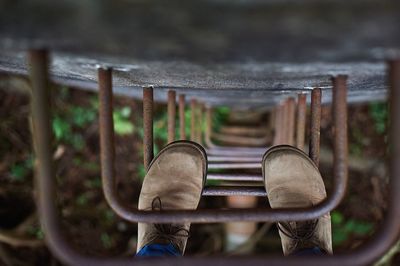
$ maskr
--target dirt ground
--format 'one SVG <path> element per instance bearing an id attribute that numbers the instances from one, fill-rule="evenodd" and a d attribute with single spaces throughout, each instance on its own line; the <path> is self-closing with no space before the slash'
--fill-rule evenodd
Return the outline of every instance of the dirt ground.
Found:
<path id="1" fill-rule="evenodd" d="M 126 222 L 116 216 L 105 202 L 101 189 L 99 159 L 99 141 L 96 97 L 94 93 L 65 89 L 57 89 L 53 125 L 56 138 L 54 145 L 54 156 L 58 186 L 58 203 L 61 210 L 64 233 L 71 245 L 86 254 L 106 257 L 135 254 L 137 225 Z M 33 183 L 33 163 L 32 146 L 29 127 L 29 97 L 23 93 L 0 91 L 0 264 L 9 265 L 59 265 L 46 248 L 38 221 L 34 200 L 35 194 Z M 349 187 L 345 200 L 332 214 L 334 248 L 337 253 L 355 248 L 368 239 L 379 226 L 384 216 L 388 184 L 388 178 L 385 165 L 386 155 L 386 123 L 385 104 L 362 104 L 349 107 L 349 119 L 350 157 L 355 166 L 350 168 Z M 141 101 L 116 97 L 114 120 L 118 120 L 119 129 L 116 135 L 116 168 L 119 192 L 122 199 L 135 207 L 137 202 L 143 176 L 142 157 Z M 220 224 L 192 225 L 186 254 L 200 256 L 224 253 L 224 226 Z M 261 234 L 252 253 L 256 254 L 275 253 L 281 252 L 279 238 L 276 227 L 272 226 L 270 230 Z M 331 113 L 329 107 L 323 107 L 321 146 L 329 151 L 332 146 Z M 164 145 L 163 140 L 166 133 L 165 106 L 157 104 L 156 109 L 155 135 L 158 149 Z M 331 160 L 322 158 L 320 168 L 329 192 L 332 178 Z M 200 207 L 217 208 L 225 205 L 224 197 L 203 198 Z M 266 199 L 259 199 L 260 207 L 266 204 Z"/>

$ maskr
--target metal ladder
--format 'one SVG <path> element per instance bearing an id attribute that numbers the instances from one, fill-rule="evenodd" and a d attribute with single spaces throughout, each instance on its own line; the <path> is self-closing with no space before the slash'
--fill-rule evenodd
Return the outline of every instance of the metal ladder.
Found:
<path id="1" fill-rule="evenodd" d="M 71 248 L 62 235 L 58 210 L 55 203 L 56 191 L 54 169 L 52 161 L 50 120 L 51 114 L 48 61 L 48 53 L 44 50 L 32 50 L 28 52 L 29 76 L 32 87 L 32 106 L 33 138 L 37 162 L 36 179 L 39 213 L 48 246 L 54 255 L 65 264 L 78 265 L 241 265 L 245 263 L 250 265 L 363 265 L 371 263 L 383 254 L 398 237 L 400 229 L 400 176 L 400 141 L 397 137 L 400 131 L 400 61 L 390 61 L 388 74 L 391 93 L 391 132 L 392 158 L 390 166 L 391 188 L 386 219 L 373 239 L 365 245 L 349 253 L 330 256 L 300 257 L 280 257 L 272 256 L 250 257 L 219 257 L 199 258 L 195 257 L 167 258 L 147 260 L 131 258 L 96 258 L 83 255 Z M 333 93 L 332 111 L 333 115 L 334 145 L 333 190 L 328 194 L 328 198 L 319 204 L 310 208 L 288 209 L 210 209 L 163 211 L 142 211 L 131 208 L 120 201 L 116 192 L 115 181 L 114 153 L 112 70 L 100 68 L 98 72 L 101 161 L 102 183 L 104 195 L 108 203 L 117 215 L 130 222 L 163 223 L 217 223 L 237 221 L 260 221 L 265 222 L 288 221 L 299 221 L 315 219 L 332 210 L 339 204 L 345 195 L 348 177 L 347 156 L 347 93 L 346 76 L 340 75 L 332 77 Z M 296 146 L 304 148 L 305 111 L 306 107 L 305 95 L 299 95 L 297 103 L 297 125 L 295 126 L 296 103 L 292 97 L 274 108 L 275 144 L 283 143 L 294 144 L 293 136 L 296 128 L 297 133 Z M 261 157 L 265 149 L 232 147 L 219 147 L 211 142 L 210 126 L 206 129 L 205 140 L 208 153 L 214 162 L 209 165 L 218 164 L 218 158 L 230 157 L 231 162 L 226 163 L 226 168 L 260 167 L 259 163 L 249 162 L 239 159 L 237 154 L 248 154 Z M 153 88 L 143 88 L 144 151 L 144 163 L 147 167 L 153 157 Z M 318 164 L 319 158 L 319 136 L 321 105 L 321 90 L 317 88 L 312 91 L 311 108 L 310 158 Z M 232 195 L 243 195 L 266 196 L 265 190 L 238 186 L 236 187 L 205 187 L 203 196 Z M 168 107 L 169 122 L 168 129 L 170 142 L 174 139 L 175 103 L 176 94 L 172 90 L 169 94 Z M 241 179 L 260 181 L 261 176 L 230 175 L 218 174 L 210 177 L 215 180 Z M 179 96 L 179 113 L 182 122 L 182 109 L 184 105 L 184 96 Z M 194 111 L 193 116 L 192 136 L 196 135 Z M 206 110 L 206 120 L 210 121 L 211 109 Z M 192 109 L 197 104 L 193 100 Z"/>

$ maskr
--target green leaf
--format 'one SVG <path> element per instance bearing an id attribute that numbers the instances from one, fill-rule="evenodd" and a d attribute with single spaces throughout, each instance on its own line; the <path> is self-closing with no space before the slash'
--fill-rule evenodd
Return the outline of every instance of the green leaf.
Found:
<path id="1" fill-rule="evenodd" d="M 78 205 L 83 206 L 87 204 L 88 203 L 88 199 L 86 195 L 85 194 L 81 194 L 77 199 L 76 202 Z"/>
<path id="2" fill-rule="evenodd" d="M 11 178 L 13 181 L 17 181 L 19 182 L 24 181 L 25 178 L 29 171 L 23 164 L 16 164 L 10 167 L 12 168 L 10 170 L 11 174 Z"/>
<path id="3" fill-rule="evenodd" d="M 348 233 L 342 228 L 334 228 L 333 230 L 332 237 L 332 241 L 334 246 L 337 246 L 345 242 L 348 238 Z"/>
<path id="4" fill-rule="evenodd" d="M 134 129 L 135 129 L 133 124 L 129 119 L 131 111 L 130 107 L 124 107 L 121 109 L 119 109 L 113 112 L 114 125 L 114 129 L 117 135 L 128 135 L 134 133 Z"/>
<path id="5" fill-rule="evenodd" d="M 143 164 L 139 164 L 138 170 L 138 174 L 141 181 L 143 182 L 145 175 L 146 177 L 146 172 L 145 168 Z"/>
<path id="6" fill-rule="evenodd" d="M 337 225 L 341 225 L 344 220 L 344 219 L 343 215 L 339 212 L 337 211 L 333 211 L 331 214 L 331 218 L 332 224 Z"/>
<path id="7" fill-rule="evenodd" d="M 79 107 L 74 107 L 71 109 L 71 113 L 70 115 L 72 119 L 74 125 L 80 128 L 81 128 L 92 122 L 96 119 L 96 113 L 93 109 L 80 107 L 78 106 Z"/>
<path id="8" fill-rule="evenodd" d="M 110 248 L 112 245 L 112 240 L 110 236 L 106 233 L 102 233 L 101 236 L 101 241 L 104 247 L 106 248 Z"/>
<path id="9" fill-rule="evenodd" d="M 61 140 L 65 138 L 69 135 L 71 134 L 71 127 L 69 123 L 64 119 L 58 116 L 57 116 L 53 118 L 52 125 L 53 131 L 57 140 Z"/>
<path id="10" fill-rule="evenodd" d="M 129 118 L 131 114 L 131 108 L 128 106 L 123 107 L 120 111 L 121 115 L 121 116 L 125 118 Z"/>
<path id="11" fill-rule="evenodd" d="M 82 150 L 85 144 L 84 140 L 82 136 L 78 134 L 72 134 L 72 135 L 68 142 L 72 144 L 73 147 L 77 150 Z"/>

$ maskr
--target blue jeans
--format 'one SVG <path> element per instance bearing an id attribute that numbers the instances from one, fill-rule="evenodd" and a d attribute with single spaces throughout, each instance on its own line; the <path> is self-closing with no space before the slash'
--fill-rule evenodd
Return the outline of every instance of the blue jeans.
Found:
<path id="1" fill-rule="evenodd" d="M 143 257 L 150 257 L 171 256 L 182 256 L 178 250 L 176 249 L 174 245 L 170 244 L 151 244 L 143 247 L 136 255 L 136 256 Z M 292 254 L 294 256 L 319 255 L 325 254 L 324 253 L 320 248 L 316 247 L 315 247 L 313 248 L 312 248 L 300 250 Z"/>

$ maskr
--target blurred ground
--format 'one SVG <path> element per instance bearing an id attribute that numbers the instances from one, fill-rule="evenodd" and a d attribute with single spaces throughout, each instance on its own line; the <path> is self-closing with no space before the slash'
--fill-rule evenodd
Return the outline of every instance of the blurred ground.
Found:
<path id="1" fill-rule="evenodd" d="M 67 88 L 57 88 L 55 95 L 55 110 L 53 118 L 53 128 L 56 138 L 54 142 L 54 159 L 56 163 L 59 200 L 59 205 L 62 211 L 64 230 L 68 240 L 83 253 L 100 256 L 125 255 L 134 255 L 136 245 L 136 225 L 125 222 L 117 217 L 106 204 L 101 191 L 97 110 L 98 106 L 96 94 Z M 29 127 L 29 104 L 28 95 L 22 92 L 9 92 L 0 90 L 0 260 L 2 265 L 59 265 L 47 250 L 43 243 L 43 234 L 38 225 L 34 201 L 35 192 L 33 188 L 33 159 Z M 354 248 L 370 237 L 383 219 L 387 194 L 387 173 L 385 168 L 387 111 L 385 103 L 369 103 L 349 107 L 349 128 L 351 164 L 349 189 L 345 200 L 332 214 L 334 248 L 337 253 Z M 126 201 L 136 206 L 144 171 L 142 164 L 142 109 L 141 102 L 125 98 L 116 98 L 114 112 L 116 140 L 117 175 L 120 195 Z M 224 240 L 223 225 L 212 224 L 210 225 L 193 225 L 187 249 L 187 255 L 203 256 L 223 252 Z M 329 150 L 332 144 L 331 121 L 330 108 L 323 108 L 322 133 L 321 146 L 328 151 L 325 159 L 321 158 L 321 171 L 329 190 L 332 177 Z M 254 254 L 279 253 L 281 249 L 277 231 L 274 225 L 267 233 L 262 233 L 255 247 Z M 156 151 L 164 146 L 166 139 L 166 108 L 162 105 L 155 105 L 155 129 Z M 200 206 L 213 208 L 224 206 L 224 198 L 204 198 Z M 259 206 L 265 206 L 267 199 L 259 199 Z M 191 116 L 187 110 L 187 119 Z"/>

